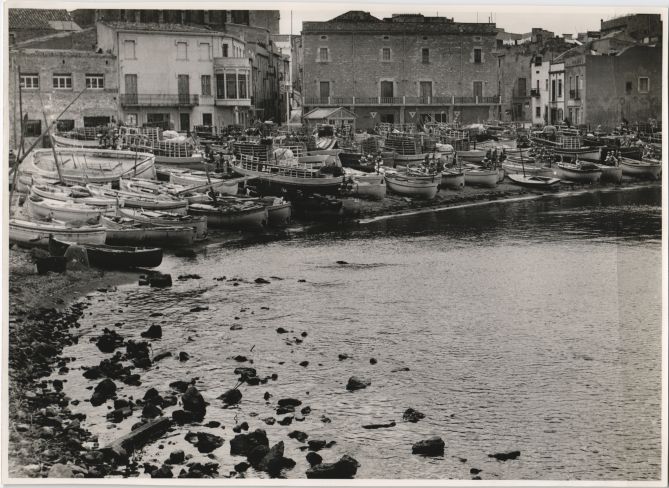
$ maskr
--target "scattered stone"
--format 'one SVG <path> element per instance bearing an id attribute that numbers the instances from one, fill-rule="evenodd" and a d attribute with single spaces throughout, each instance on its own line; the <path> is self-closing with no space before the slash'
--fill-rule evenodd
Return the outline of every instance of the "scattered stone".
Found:
<path id="1" fill-rule="evenodd" d="M 444 453 L 445 443 L 440 437 L 435 436 L 426 440 L 420 441 L 416 443 L 412 446 L 412 454 L 419 454 L 427 456 L 443 456 Z"/>
<path id="2" fill-rule="evenodd" d="M 207 306 L 198 306 L 200 305 L 193 307 L 189 310 L 192 313 L 209 310 L 209 307 Z"/>
<path id="3" fill-rule="evenodd" d="M 341 361 L 349 358 L 350 357 L 346 354 L 339 354 L 338 357 L 339 360 Z"/>
<path id="4" fill-rule="evenodd" d="M 195 434 L 189 433 L 185 437 L 187 441 L 195 445 L 200 453 L 209 453 L 222 446 L 224 442 L 224 439 L 213 434 L 201 432 Z"/>
<path id="5" fill-rule="evenodd" d="M 374 358 L 370 358 L 369 362 L 370 362 L 371 365 L 373 365 L 377 364 L 377 360 Z"/>
<path id="6" fill-rule="evenodd" d="M 268 425 L 273 425 L 276 423 L 276 419 L 273 417 L 269 417 L 261 420 L 267 424 Z"/>
<path id="7" fill-rule="evenodd" d="M 256 278 L 255 281 L 256 284 L 268 284 L 271 282 L 267 280 L 262 278 Z"/>
<path id="8" fill-rule="evenodd" d="M 217 421 L 210 421 L 204 426 L 211 428 L 216 428 L 221 426 L 221 422 Z"/>
<path id="9" fill-rule="evenodd" d="M 99 383 L 95 388 L 94 392 L 91 399 L 91 404 L 94 406 L 98 406 L 103 404 L 109 399 L 114 397 L 116 393 L 116 385 L 111 379 L 107 378 Z"/>
<path id="10" fill-rule="evenodd" d="M 263 396 L 264 400 L 268 401 L 271 397 L 272 396 L 269 392 L 265 392 Z"/>
<path id="11" fill-rule="evenodd" d="M 249 426 L 247 422 L 242 422 L 242 423 L 232 428 L 233 432 L 238 433 L 239 433 L 243 430 L 248 432 Z"/>
<path id="12" fill-rule="evenodd" d="M 515 459 L 520 456 L 520 451 L 512 451 L 505 453 L 501 453 L 489 454 L 488 457 L 494 458 L 500 461 L 512 460 Z"/>
<path id="13" fill-rule="evenodd" d="M 47 477 L 50 478 L 74 478 L 74 473 L 73 469 L 69 466 L 63 464 L 57 463 L 52 466 L 49 470 Z"/>
<path id="14" fill-rule="evenodd" d="M 178 357 L 179 361 L 183 362 L 188 360 L 190 357 L 188 353 L 181 351 L 180 353 L 179 351 Z"/>
<path id="15" fill-rule="evenodd" d="M 147 276 L 147 280 L 150 286 L 159 288 L 170 287 L 172 286 L 172 279 L 170 274 L 166 274 L 157 272 Z"/>
<path id="16" fill-rule="evenodd" d="M 206 405 L 204 399 L 195 386 L 190 385 L 185 392 L 182 397 L 182 403 L 184 409 L 193 413 L 197 417 L 204 417 L 206 410 Z"/>
<path id="17" fill-rule="evenodd" d="M 311 451 L 306 455 L 306 459 L 310 465 L 310 466 L 314 466 L 322 463 L 322 457 L 318 454 L 315 452 L 311 452 Z"/>
<path id="18" fill-rule="evenodd" d="M 172 356 L 172 353 L 168 351 L 166 351 L 161 353 L 160 353 L 153 358 L 153 362 L 156 362 L 166 358 Z"/>
<path id="19" fill-rule="evenodd" d="M 346 388 L 348 391 L 352 391 L 366 388 L 366 387 L 371 385 L 371 380 L 366 379 L 353 376 L 349 378 Z"/>
<path id="20" fill-rule="evenodd" d="M 161 415 L 162 415 L 162 411 L 160 407 L 151 403 L 148 403 L 144 405 L 142 412 L 142 416 L 146 418 L 155 418 Z"/>
<path id="21" fill-rule="evenodd" d="M 278 327 L 276 330 L 277 333 L 282 334 L 288 333 L 288 331 L 282 327 Z"/>
<path id="22" fill-rule="evenodd" d="M 295 439 L 299 442 L 304 443 L 308 439 L 309 435 L 301 431 L 296 430 L 291 432 L 288 435 L 289 438 Z"/>
<path id="23" fill-rule="evenodd" d="M 244 362 L 248 361 L 248 359 L 247 357 L 242 355 L 237 355 L 239 356 L 235 356 L 231 359 L 233 359 L 238 362 Z M 255 377 L 255 374 L 254 375 Z"/>
<path id="24" fill-rule="evenodd" d="M 303 367 L 307 367 L 309 365 L 309 361 L 303 361 L 298 364 Z"/>
<path id="25" fill-rule="evenodd" d="M 160 312 L 154 312 L 150 314 L 149 313 L 149 317 L 156 317 L 163 316 L 164 314 Z"/>
<path id="26" fill-rule="evenodd" d="M 283 415 L 289 413 L 294 413 L 295 409 L 296 408 L 291 405 L 287 405 L 285 406 L 281 406 L 277 407 L 276 412 L 277 415 Z"/>
<path id="27" fill-rule="evenodd" d="M 326 423 L 331 423 L 331 419 L 324 415 L 320 417 L 321 422 Z"/>
<path id="28" fill-rule="evenodd" d="M 409 422 L 415 423 L 424 418 L 425 416 L 424 414 L 412 408 L 408 408 L 404 413 L 403 416 L 403 420 Z"/>
<path id="29" fill-rule="evenodd" d="M 179 275 L 177 279 L 177 280 L 182 281 L 186 281 L 192 279 L 196 279 L 194 280 L 201 279 L 201 276 L 196 274 L 186 274 L 184 275 Z"/>
<path id="30" fill-rule="evenodd" d="M 279 424 L 283 426 L 286 426 L 291 424 L 293 420 L 293 418 L 292 416 L 288 416 L 278 421 L 278 425 Z"/>
<path id="31" fill-rule="evenodd" d="M 298 283 L 304 283 L 307 281 L 304 279 L 298 279 Z"/>
<path id="32" fill-rule="evenodd" d="M 96 345 L 101 352 L 106 353 L 110 353 L 114 351 L 117 347 L 122 347 L 123 343 L 123 338 L 115 331 L 105 328 L 102 335 L 97 338 Z"/>
<path id="33" fill-rule="evenodd" d="M 476 475 L 480 473 L 483 470 L 475 468 L 471 468 L 470 470 L 470 474 Z"/>
<path id="34" fill-rule="evenodd" d="M 277 402 L 279 406 L 290 406 L 295 407 L 300 405 L 303 403 L 299 400 L 294 398 L 283 398 L 278 400 L 278 402 Z"/>
<path id="35" fill-rule="evenodd" d="M 349 264 L 349 263 L 345 261 L 339 260 L 340 261 L 336 261 L 336 264 L 344 265 Z"/>
<path id="36" fill-rule="evenodd" d="M 250 464 L 246 462 L 240 462 L 234 466 L 235 471 L 239 473 L 242 473 L 248 470 L 250 466 Z"/>
<path id="37" fill-rule="evenodd" d="M 362 427 L 365 429 L 371 429 L 390 428 L 396 426 L 396 422 L 392 421 L 390 423 L 384 424 L 373 424 L 363 425 Z"/>
<path id="38" fill-rule="evenodd" d="M 182 393 L 184 393 L 191 384 L 191 382 L 183 381 L 174 381 L 169 384 L 170 388 L 172 388 Z"/>
<path id="39" fill-rule="evenodd" d="M 306 406 L 302 408 L 300 412 L 304 415 L 309 415 L 307 414 L 311 413 L 311 407 L 307 406 Z"/>
<path id="40" fill-rule="evenodd" d="M 401 372 L 410 371 L 410 368 L 406 367 L 402 367 L 400 368 L 396 368 L 391 370 L 391 372 L 395 373 L 396 372 Z"/>
<path id="41" fill-rule="evenodd" d="M 160 325 L 154 324 L 149 327 L 147 331 L 142 332 L 141 335 L 143 338 L 156 339 L 160 339 L 162 336 L 162 329 Z"/>
<path id="42" fill-rule="evenodd" d="M 334 463 L 321 463 L 314 465 L 307 470 L 306 473 L 307 478 L 314 479 L 349 479 L 354 477 L 360 464 L 353 458 L 345 454 L 340 460 Z"/>
<path id="43" fill-rule="evenodd" d="M 311 451 L 318 451 L 326 447 L 327 443 L 325 440 L 312 440 L 308 441 L 308 449 Z"/>
<path id="44" fill-rule="evenodd" d="M 166 465 L 164 465 L 159 468 L 151 472 L 151 478 L 173 478 L 173 473 L 170 467 Z"/>
<path id="45" fill-rule="evenodd" d="M 265 431 L 257 428 L 256 431 L 245 434 L 239 434 L 230 440 L 230 455 L 237 455 L 248 456 L 252 449 L 258 446 L 264 446 L 268 448 L 269 442 Z"/>
<path id="46" fill-rule="evenodd" d="M 180 464 L 184 462 L 185 458 L 185 454 L 183 450 L 177 450 L 170 453 L 169 458 L 167 462 L 170 464 Z"/>
<path id="47" fill-rule="evenodd" d="M 227 391 L 217 398 L 220 399 L 229 406 L 235 405 L 240 402 L 242 398 L 242 394 L 240 390 L 236 389 L 232 389 Z"/>

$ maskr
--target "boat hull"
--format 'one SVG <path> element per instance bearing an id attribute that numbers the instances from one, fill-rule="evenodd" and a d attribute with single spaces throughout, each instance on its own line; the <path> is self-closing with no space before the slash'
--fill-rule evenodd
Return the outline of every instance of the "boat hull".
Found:
<path id="1" fill-rule="evenodd" d="M 601 181 L 614 183 L 618 184 L 622 182 L 623 175 L 623 171 L 622 167 L 618 166 L 611 166 L 600 164 L 596 164 L 602 171 Z"/>
<path id="2" fill-rule="evenodd" d="M 291 176 L 279 174 L 274 174 L 262 171 L 253 170 L 240 164 L 233 163 L 232 167 L 235 172 L 243 176 L 255 178 L 265 185 L 277 189 L 286 188 L 290 190 L 300 190 L 328 194 L 333 193 L 337 193 L 343 180 L 343 176 L 329 176 L 308 178 Z"/>
<path id="3" fill-rule="evenodd" d="M 620 163 L 621 168 L 624 175 L 636 178 L 656 180 L 660 179 L 662 167 L 660 163 L 649 163 L 651 162 L 633 160 L 628 158 L 621 158 Z"/>
<path id="4" fill-rule="evenodd" d="M 442 178 L 441 174 L 425 177 L 420 176 L 416 177 L 393 174 L 385 174 L 387 188 L 393 193 L 414 198 L 425 199 L 433 199 L 436 195 Z"/>
<path id="5" fill-rule="evenodd" d="M 601 147 L 588 147 L 590 148 L 569 149 L 559 148 L 555 148 L 554 152 L 556 156 L 561 156 L 565 157 L 572 158 L 576 157 L 586 159 L 600 160 L 601 156 Z"/>
<path id="6" fill-rule="evenodd" d="M 496 170 L 464 170 L 465 185 L 470 186 L 481 186 L 491 188 L 495 188 L 499 179 L 499 172 Z"/>
<path id="7" fill-rule="evenodd" d="M 150 268 L 160 266 L 163 254 L 161 248 L 139 248 L 133 247 L 84 244 L 82 245 L 86 250 L 87 257 L 90 266 L 106 269 L 129 269 L 143 267 Z M 63 256 L 72 243 L 51 238 L 48 245 L 50 253 L 55 256 Z"/>
<path id="8" fill-rule="evenodd" d="M 601 169 L 589 169 L 585 170 L 563 165 L 564 164 L 558 163 L 556 171 L 557 177 L 560 179 L 583 183 L 596 183 L 600 181 L 602 173 Z"/>
<path id="9" fill-rule="evenodd" d="M 208 234 L 207 217 L 189 216 L 184 216 L 176 214 L 148 211 L 144 211 L 139 209 L 117 209 L 117 215 L 135 220 L 142 223 L 152 224 L 158 226 L 196 228 L 195 241 L 206 239 Z"/>
<path id="10" fill-rule="evenodd" d="M 502 167 L 505 171 L 507 175 L 514 174 L 523 174 L 531 176 L 535 176 L 554 177 L 554 170 L 551 168 L 540 166 L 534 164 L 510 162 L 506 161 L 502 163 Z"/>
<path id="11" fill-rule="evenodd" d="M 62 202 L 55 200 L 51 200 L 39 199 L 42 201 L 36 201 L 29 197 L 24 204 L 27 214 L 34 219 L 43 220 L 49 219 L 58 220 L 67 223 L 98 222 L 103 212 L 100 209 L 77 203 L 69 202 Z"/>
<path id="12" fill-rule="evenodd" d="M 289 202 L 278 204 L 274 204 L 266 207 L 267 211 L 267 225 L 271 227 L 282 227 L 290 224 L 292 215 L 292 204 Z"/>
<path id="13" fill-rule="evenodd" d="M 465 184 L 465 176 L 463 172 L 453 171 L 455 172 L 445 171 L 442 174 L 441 184 L 442 188 L 446 188 L 456 190 L 460 190 L 464 188 Z"/>
<path id="14" fill-rule="evenodd" d="M 474 162 L 479 162 L 484 159 L 486 155 L 486 151 L 480 150 L 470 150 L 468 151 L 461 151 L 457 152 L 457 157 L 465 161 Z"/>
<path id="15" fill-rule="evenodd" d="M 523 186 L 537 189 L 552 190 L 559 189 L 560 179 L 556 178 L 536 176 L 525 176 L 517 174 L 509 174 L 508 177 L 514 183 Z"/>
<path id="16" fill-rule="evenodd" d="M 186 187 L 194 188 L 196 192 L 204 193 L 212 189 L 225 195 L 229 195 L 233 196 L 237 194 L 239 183 L 235 180 L 226 180 L 218 178 L 209 178 L 197 176 L 186 173 L 171 172 L 170 175 L 170 182 L 174 184 L 182 185 Z"/>
<path id="17" fill-rule="evenodd" d="M 86 148 L 93 148 L 100 147 L 100 143 L 99 140 L 82 140 L 70 138 L 54 134 L 52 137 L 55 143 L 56 147 L 63 147 Z"/>
<path id="18" fill-rule="evenodd" d="M 257 206 L 248 209 L 234 210 L 227 211 L 218 207 L 212 205 L 202 204 L 193 204 L 188 210 L 189 214 L 196 216 L 206 216 L 209 228 L 226 228 L 252 230 L 259 230 L 266 226 L 268 221 L 268 212 L 266 207 Z"/>
<path id="19" fill-rule="evenodd" d="M 106 244 L 131 245 L 147 246 L 148 245 L 156 245 L 162 247 L 179 247 L 190 246 L 194 243 L 196 233 L 195 228 L 181 227 L 153 226 L 150 224 L 129 225 L 117 222 L 107 217 L 102 217 L 102 223 L 107 231 L 106 240 Z"/>
<path id="20" fill-rule="evenodd" d="M 104 227 L 100 226 L 94 226 L 71 228 L 46 222 L 39 222 L 27 221 L 19 219 L 9 219 L 9 241 L 22 246 L 39 247 L 48 247 L 49 239 L 50 235 L 60 240 L 64 240 L 81 244 L 104 244 L 106 237 L 106 231 Z"/>

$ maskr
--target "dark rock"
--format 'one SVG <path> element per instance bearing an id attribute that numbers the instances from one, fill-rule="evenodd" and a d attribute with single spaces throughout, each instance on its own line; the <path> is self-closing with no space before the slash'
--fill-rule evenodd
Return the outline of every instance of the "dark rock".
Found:
<path id="1" fill-rule="evenodd" d="M 363 425 L 362 427 L 365 429 L 371 429 L 390 428 L 396 426 L 396 422 L 392 421 L 390 423 L 384 424 L 373 424 Z"/>
<path id="2" fill-rule="evenodd" d="M 250 464 L 246 462 L 240 462 L 234 466 L 235 471 L 242 473 L 248 470 L 250 466 Z"/>
<path id="3" fill-rule="evenodd" d="M 251 449 L 247 456 L 247 460 L 253 467 L 257 468 L 262 459 L 269 453 L 269 447 L 265 445 L 257 445 Z"/>
<path id="4" fill-rule="evenodd" d="M 233 324 L 235 325 L 230 326 L 230 330 L 241 330 L 243 329 L 242 325 L 238 324 Z"/>
<path id="5" fill-rule="evenodd" d="M 118 408 L 112 411 L 107 414 L 107 419 L 113 422 L 120 422 L 126 418 L 130 417 L 132 414 L 132 408 L 126 406 L 124 407 Z"/>
<path id="6" fill-rule="evenodd" d="M 170 287 L 172 286 L 171 274 L 155 273 L 147 276 L 147 280 L 150 286 L 159 288 Z"/>
<path id="7" fill-rule="evenodd" d="M 415 423 L 424 418 L 425 416 L 424 414 L 418 411 L 411 408 L 409 408 L 404 412 L 403 416 L 403 420 L 409 422 Z"/>
<path id="8" fill-rule="evenodd" d="M 154 312 L 150 314 L 149 313 L 149 317 L 154 317 L 163 316 L 164 314 L 160 312 Z"/>
<path id="9" fill-rule="evenodd" d="M 252 449 L 261 445 L 267 447 L 270 445 L 265 431 L 257 428 L 255 431 L 245 434 L 239 434 L 230 440 L 230 455 L 239 455 L 248 456 Z"/>
<path id="10" fill-rule="evenodd" d="M 377 364 L 377 360 L 374 358 L 370 358 L 370 364 L 373 365 Z"/>
<path id="11" fill-rule="evenodd" d="M 257 372 L 255 368 L 249 367 L 237 367 L 234 371 L 235 374 L 240 375 L 240 381 L 247 381 L 252 378 L 257 377 Z"/>
<path id="12" fill-rule="evenodd" d="M 204 399 L 195 386 L 190 385 L 185 392 L 182 397 L 182 404 L 184 409 L 192 412 L 197 416 L 204 416 L 206 412 L 206 405 Z"/>
<path id="13" fill-rule="evenodd" d="M 172 413 L 172 418 L 177 424 L 181 425 L 192 422 L 196 421 L 196 417 L 193 413 L 189 411 L 179 410 L 174 410 Z"/>
<path id="14" fill-rule="evenodd" d="M 154 339 L 158 339 L 162 337 L 162 329 L 161 325 L 153 324 L 145 331 L 140 334 L 144 338 Z"/>
<path id="15" fill-rule="evenodd" d="M 325 440 L 312 440 L 308 441 L 308 447 L 310 451 L 318 451 L 326 447 L 327 443 Z"/>
<path id="16" fill-rule="evenodd" d="M 288 435 L 289 438 L 295 439 L 300 442 L 304 443 L 308 439 L 309 435 L 303 432 L 295 430 L 295 431 L 290 432 Z"/>
<path id="17" fill-rule="evenodd" d="M 248 423 L 246 422 L 242 422 L 242 423 L 232 428 L 233 432 L 238 433 L 239 433 L 243 430 L 247 431 L 249 427 Z"/>
<path id="18" fill-rule="evenodd" d="M 171 383 L 170 382 L 169 386 L 174 389 L 182 393 L 186 391 L 187 389 L 191 384 L 191 382 L 181 381 L 175 381 Z"/>
<path id="19" fill-rule="evenodd" d="M 180 353 L 179 351 L 178 357 L 179 361 L 187 361 L 190 357 L 188 353 L 181 351 Z"/>
<path id="20" fill-rule="evenodd" d="M 282 327 L 278 327 L 276 330 L 277 333 L 282 334 L 288 333 L 288 331 Z"/>
<path id="21" fill-rule="evenodd" d="M 314 479 L 349 479 L 354 477 L 360 464 L 353 458 L 345 454 L 340 460 L 335 463 L 322 463 L 313 466 L 306 471 L 307 478 Z"/>
<path id="22" fill-rule="evenodd" d="M 309 361 L 303 361 L 298 364 L 303 367 L 307 367 L 309 363 Z"/>
<path id="23" fill-rule="evenodd" d="M 289 406 L 295 407 L 301 405 L 302 403 L 300 400 L 292 398 L 285 398 L 277 400 L 278 405 L 283 407 L 288 406 Z"/>
<path id="24" fill-rule="evenodd" d="M 350 377 L 346 386 L 346 390 L 352 391 L 366 388 L 366 387 L 371 385 L 371 380 L 366 379 L 353 376 Z"/>
<path id="25" fill-rule="evenodd" d="M 103 334 L 96 340 L 96 345 L 101 352 L 106 353 L 111 353 L 117 348 L 123 346 L 123 338 L 119 334 L 114 331 L 105 328 Z"/>
<path id="26" fill-rule="evenodd" d="M 172 353 L 168 351 L 160 353 L 158 355 L 154 356 L 153 361 L 154 362 L 156 362 L 166 358 L 172 356 Z"/>
<path id="27" fill-rule="evenodd" d="M 59 392 L 63 390 L 63 388 L 64 384 L 62 380 L 56 379 L 54 379 L 52 383 L 53 387 L 56 392 Z"/>
<path id="28" fill-rule="evenodd" d="M 320 417 L 321 422 L 326 423 L 331 423 L 331 419 L 324 415 Z"/>
<path id="29" fill-rule="evenodd" d="M 192 307 L 189 311 L 192 313 L 209 310 L 209 307 L 207 306 L 203 306 L 197 305 L 199 306 Z"/>
<path id="30" fill-rule="evenodd" d="M 276 419 L 273 417 L 269 417 L 264 419 L 263 418 L 263 423 L 264 422 L 268 425 L 273 425 L 276 423 Z"/>
<path id="31" fill-rule="evenodd" d="M 420 441 L 416 443 L 412 446 L 412 454 L 419 454 L 427 456 L 443 456 L 444 452 L 445 444 L 443 440 L 439 437 L 435 436 L 426 440 Z"/>
<path id="32" fill-rule="evenodd" d="M 292 416 L 288 416 L 278 421 L 278 425 L 279 424 L 283 426 L 286 426 L 291 424 L 293 420 L 293 418 Z"/>
<path id="33" fill-rule="evenodd" d="M 173 478 L 173 473 L 170 467 L 166 465 L 164 465 L 159 468 L 151 472 L 151 478 Z"/>
<path id="34" fill-rule="evenodd" d="M 248 361 L 248 359 L 247 357 L 242 355 L 238 355 L 233 357 L 234 360 L 240 362 L 244 362 Z"/>
<path id="35" fill-rule="evenodd" d="M 130 402 L 128 400 L 122 399 L 117 399 L 115 400 L 114 401 L 114 408 L 117 409 L 118 409 L 131 406 Z"/>
<path id="36" fill-rule="evenodd" d="M 155 388 L 149 388 L 145 393 L 143 397 L 143 400 L 148 402 L 159 403 L 163 400 L 159 393 Z"/>
<path id="37" fill-rule="evenodd" d="M 253 281 L 257 284 L 268 284 L 271 282 L 267 280 L 262 278 L 257 278 Z"/>
<path id="38" fill-rule="evenodd" d="M 294 413 L 295 409 L 296 408 L 291 405 L 286 405 L 288 406 L 279 406 L 276 410 L 276 414 L 278 415 L 282 415 L 288 413 Z"/>
<path id="39" fill-rule="evenodd" d="M 224 401 L 228 406 L 234 405 L 240 402 L 242 398 L 242 394 L 240 390 L 236 389 L 231 389 L 222 394 L 217 398 Z"/>
<path id="40" fill-rule="evenodd" d="M 494 458 L 500 461 L 503 461 L 515 459 L 520 456 L 520 451 L 512 451 L 505 453 L 501 453 L 489 454 L 488 457 Z"/>
<path id="41" fill-rule="evenodd" d="M 221 426 L 221 422 L 217 421 L 210 421 L 204 426 L 211 428 L 216 428 Z"/>
<path id="42" fill-rule="evenodd" d="M 194 280 L 201 279 L 201 276 L 196 274 L 186 274 L 184 275 L 179 275 L 177 278 L 177 280 L 182 281 L 186 281 L 192 279 L 196 279 Z"/>
<path id="43" fill-rule="evenodd" d="M 470 470 L 470 474 L 476 475 L 480 473 L 483 470 L 475 468 L 471 468 Z"/>
<path id="44" fill-rule="evenodd" d="M 268 401 L 270 397 L 271 398 L 272 395 L 268 392 L 265 392 L 263 396 L 264 400 Z"/>
<path id="45" fill-rule="evenodd" d="M 184 462 L 185 458 L 185 454 L 183 450 L 177 450 L 170 453 L 169 458 L 167 462 L 170 464 L 180 464 Z"/>
<path id="46" fill-rule="evenodd" d="M 151 403 L 147 403 L 143 408 L 142 412 L 142 416 L 146 418 L 154 418 L 159 416 L 162 415 L 162 411 L 160 407 Z"/>
<path id="47" fill-rule="evenodd" d="M 299 411 L 304 415 L 309 415 L 307 414 L 311 413 L 311 407 L 307 406 L 306 406 Z"/>
<path id="48" fill-rule="evenodd" d="M 339 260 L 340 261 L 336 261 L 336 264 L 344 265 L 349 264 L 349 263 L 345 261 Z"/>
<path id="49" fill-rule="evenodd" d="M 306 454 L 306 459 L 310 465 L 310 466 L 314 466 L 322 463 L 322 457 L 318 454 L 315 452 L 308 452 L 307 456 Z"/>
<path id="50" fill-rule="evenodd" d="M 391 370 L 391 372 L 395 373 L 396 372 L 403 372 L 410 371 L 410 368 L 406 367 L 402 367 L 400 368 L 396 368 Z"/>
<path id="51" fill-rule="evenodd" d="M 107 400 L 113 397 L 116 393 L 116 384 L 110 379 L 106 378 L 99 383 L 95 388 L 94 392 L 91 399 L 91 404 L 94 406 L 98 406 L 102 404 Z"/>
<path id="52" fill-rule="evenodd" d="M 220 437 L 209 433 L 199 432 L 194 435 L 190 433 L 186 435 L 186 440 L 191 443 L 195 445 L 200 453 L 208 453 L 222 446 L 224 442 L 224 439 Z"/>
<path id="53" fill-rule="evenodd" d="M 481 480 L 481 477 L 479 476 L 476 476 L 472 477 L 472 480 Z"/>

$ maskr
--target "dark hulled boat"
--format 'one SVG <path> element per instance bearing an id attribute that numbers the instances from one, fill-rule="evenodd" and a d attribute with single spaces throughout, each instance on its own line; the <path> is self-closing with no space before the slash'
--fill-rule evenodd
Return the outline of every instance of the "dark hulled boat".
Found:
<path id="1" fill-rule="evenodd" d="M 94 267 L 106 269 L 128 269 L 144 267 L 149 268 L 157 267 L 161 264 L 163 255 L 162 249 L 158 248 L 149 248 L 125 246 L 115 246 L 96 244 L 76 244 L 86 250 L 89 265 Z M 50 236 L 49 241 L 49 252 L 54 256 L 64 256 L 68 248 L 75 243 L 57 240 Z"/>

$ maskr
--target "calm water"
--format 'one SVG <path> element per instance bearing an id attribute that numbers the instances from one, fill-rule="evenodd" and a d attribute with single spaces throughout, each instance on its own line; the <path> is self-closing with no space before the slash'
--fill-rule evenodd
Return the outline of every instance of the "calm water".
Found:
<path id="1" fill-rule="evenodd" d="M 470 479 L 469 468 L 482 469 L 482 479 L 658 479 L 660 474 L 661 348 L 661 189 L 657 188 L 577 195 L 416 215 L 335 229 L 312 229 L 269 244 L 233 246 L 212 243 L 194 260 L 166 257 L 161 269 L 174 275 L 196 273 L 202 276 L 159 291 L 130 284 L 108 294 L 94 294 L 80 332 L 90 336 L 122 319 L 121 334 L 134 339 L 153 322 L 163 325 L 163 338 L 153 343 L 154 353 L 187 351 L 193 359 L 184 363 L 168 357 L 144 373 L 142 387 L 120 385 L 119 396 L 141 397 L 150 386 L 167 393 L 170 381 L 198 377 L 197 386 L 211 403 L 205 421 L 220 420 L 226 429 L 185 426 L 176 429 L 167 440 L 145 448 L 141 461 L 161 462 L 178 446 L 198 460 L 208 460 L 182 439 L 188 430 L 214 432 L 227 440 L 214 454 L 223 475 L 244 459 L 228 455 L 232 427 L 241 420 L 267 431 L 271 443 L 285 441 L 287 455 L 299 463 L 287 476 L 303 477 L 307 466 L 301 444 L 286 435 L 297 428 L 315 439 L 336 440 L 336 446 L 320 452 L 328 463 L 347 453 L 361 462 L 357 478 L 421 478 Z M 234 355 L 251 357 L 260 376 L 278 373 L 278 381 L 254 387 L 241 387 L 244 397 L 239 409 L 224 410 L 216 397 L 236 384 Z M 77 407 L 88 414 L 87 426 L 105 443 L 127 432 L 139 414 L 110 429 L 105 419 L 106 408 L 82 403 Z M 260 419 L 275 415 L 276 399 L 294 396 L 313 409 L 303 422 L 268 426 Z M 444 458 L 425 458 L 411 454 L 411 443 L 437 434 L 447 443 Z M 79 358 L 72 366 L 97 364 L 104 356 L 85 338 L 64 354 Z M 68 376 L 66 391 L 73 398 L 90 398 L 90 382 L 75 368 Z M 366 390 L 347 392 L 344 387 L 350 375 L 366 376 L 372 383 Z M 487 457 L 489 453 L 520 449 L 521 458 L 501 463 Z M 425 419 L 415 424 L 400 421 L 408 406 L 425 413 Z M 394 428 L 367 431 L 361 425 L 397 421 Z M 212 279 L 223 276 L 247 280 L 239 285 Z M 309 334 L 300 345 L 287 341 L 305 331 Z M 207 305 L 210 310 L 189 314 L 194 305 Z M 271 280 L 269 286 L 252 283 L 257 276 Z M 292 333 L 279 335 L 274 330 L 281 325 Z M 268 404 L 262 399 L 265 390 L 274 395 Z M 166 316 L 149 318 L 152 311 L 162 311 Z M 241 324 L 243 330 L 230 330 L 231 324 Z M 338 361 L 343 352 L 352 359 Z M 333 420 L 323 424 L 322 414 Z"/>

